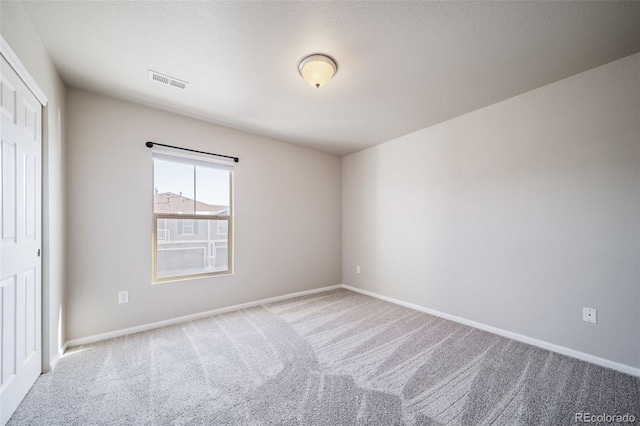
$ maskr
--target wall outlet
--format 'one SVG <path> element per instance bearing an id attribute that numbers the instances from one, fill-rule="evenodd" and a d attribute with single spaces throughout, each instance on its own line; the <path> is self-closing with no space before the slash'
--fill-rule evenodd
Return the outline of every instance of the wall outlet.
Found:
<path id="1" fill-rule="evenodd" d="M 359 274 L 361 273 L 361 269 L 360 266 L 356 266 L 356 273 Z"/>
<path id="2" fill-rule="evenodd" d="M 129 301 L 129 291 L 120 291 L 118 294 L 118 302 L 119 304 L 128 303 Z"/>
<path id="3" fill-rule="evenodd" d="M 597 310 L 594 308 L 590 308 L 584 307 L 583 310 L 583 321 L 587 322 L 596 323 L 597 323 Z"/>

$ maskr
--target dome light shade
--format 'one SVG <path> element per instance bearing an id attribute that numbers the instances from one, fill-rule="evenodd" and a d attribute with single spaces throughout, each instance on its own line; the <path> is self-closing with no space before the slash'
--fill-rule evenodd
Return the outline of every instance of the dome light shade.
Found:
<path id="1" fill-rule="evenodd" d="M 302 59 L 298 65 L 299 72 L 303 79 L 310 85 L 317 88 L 321 87 L 328 83 L 337 72 L 337 64 L 333 58 L 323 54 L 312 54 Z"/>

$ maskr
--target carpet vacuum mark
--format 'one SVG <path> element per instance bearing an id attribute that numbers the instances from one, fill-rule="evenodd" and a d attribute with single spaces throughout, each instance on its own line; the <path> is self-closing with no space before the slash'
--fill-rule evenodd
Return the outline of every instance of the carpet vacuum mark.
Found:
<path id="1" fill-rule="evenodd" d="M 575 413 L 631 414 L 640 422 L 640 379 L 618 372 L 346 290 L 337 290 L 273 303 L 70 349 L 52 373 L 42 375 L 9 421 L 9 425 L 441 425 L 555 425 L 576 424 Z"/>

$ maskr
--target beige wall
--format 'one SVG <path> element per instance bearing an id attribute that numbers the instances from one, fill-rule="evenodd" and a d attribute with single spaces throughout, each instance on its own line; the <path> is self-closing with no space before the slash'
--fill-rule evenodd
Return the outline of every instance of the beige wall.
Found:
<path id="1" fill-rule="evenodd" d="M 65 315 L 65 185 L 64 161 L 65 141 L 65 87 L 47 53 L 41 40 L 33 27 L 20 3 L 2 1 L 0 5 L 0 32 L 15 53 L 47 97 L 49 102 L 44 111 L 43 118 L 43 233 L 42 237 L 43 251 L 42 267 L 43 277 L 43 368 L 48 369 L 59 355 L 65 340 L 63 323 Z"/>
<path id="2" fill-rule="evenodd" d="M 66 96 L 64 85 L 19 2 L 0 2 L 0 31 L 50 100 L 44 115 L 43 178 L 43 260 L 44 366 L 55 359 L 64 341 L 250 301 L 339 283 L 341 263 L 343 283 L 632 366 L 640 367 L 640 112 L 639 55 L 635 55 L 342 159 L 342 176 L 338 158 L 230 129 L 73 89 L 69 95 L 69 137 L 65 140 Z M 236 273 L 232 276 L 150 285 L 151 167 L 147 139 L 241 156 L 236 172 Z M 599 324 L 591 325 L 581 321 L 582 306 L 598 308 Z M 117 305 L 117 291 L 130 290 L 130 304 Z M 342 186 L 342 248 L 340 243 Z M 355 265 L 362 266 L 362 274 L 355 274 Z"/>
<path id="3" fill-rule="evenodd" d="M 344 158 L 343 159 L 343 283 L 359 288 L 638 368 L 640 363 L 640 53 Z M 598 308 L 598 325 L 582 321 L 582 307 Z M 362 274 L 355 274 L 355 265 L 361 265 Z"/>
<path id="4" fill-rule="evenodd" d="M 337 157 L 189 118 L 70 88 L 68 94 L 69 129 L 68 134 L 68 307 L 67 335 L 70 340 L 232 305 L 341 283 L 341 161 Z M 150 141 L 239 156 L 234 174 L 235 274 L 230 275 L 151 285 L 152 172 L 151 151 L 143 144 Z M 130 304 L 117 304 L 118 290 L 130 290 Z"/>

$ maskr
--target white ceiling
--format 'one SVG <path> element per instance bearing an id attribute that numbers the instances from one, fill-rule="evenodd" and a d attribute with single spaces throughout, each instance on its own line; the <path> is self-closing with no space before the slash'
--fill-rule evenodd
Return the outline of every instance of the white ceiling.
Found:
<path id="1" fill-rule="evenodd" d="M 361 150 L 640 51 L 640 2 L 218 2 L 113 2 L 31 1 L 22 3 L 67 84 L 131 100 L 319 150 L 342 155 Z M 338 61 L 338 75 L 325 87 L 318 89 L 308 86 L 296 72 L 299 59 L 315 51 L 330 54 Z M 147 80 L 148 68 L 190 82 L 190 87 L 184 91 Z"/>

